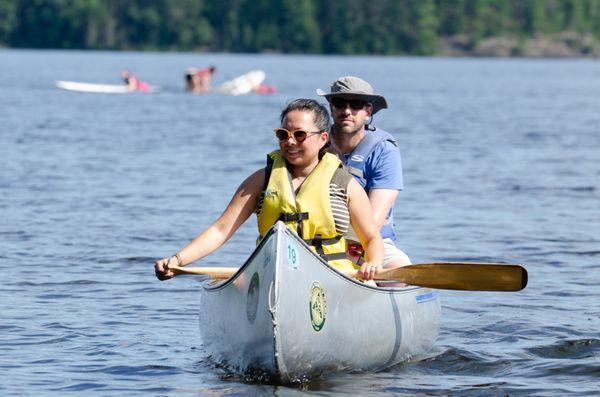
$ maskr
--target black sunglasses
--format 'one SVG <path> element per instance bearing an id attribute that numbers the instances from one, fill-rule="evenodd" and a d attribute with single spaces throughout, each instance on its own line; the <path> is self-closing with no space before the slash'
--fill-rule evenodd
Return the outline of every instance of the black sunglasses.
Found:
<path id="1" fill-rule="evenodd" d="M 290 131 L 284 128 L 275 128 L 274 131 L 276 136 L 280 141 L 284 141 L 292 137 L 298 143 L 300 143 L 307 139 L 309 136 L 322 133 L 320 131 L 312 132 L 308 132 L 300 129 L 298 130 Z"/>
<path id="2" fill-rule="evenodd" d="M 330 98 L 330 103 L 335 107 L 339 109 L 345 109 L 349 103 L 351 109 L 356 110 L 363 109 L 368 102 L 363 100 L 355 99 L 348 99 L 337 97 Z"/>

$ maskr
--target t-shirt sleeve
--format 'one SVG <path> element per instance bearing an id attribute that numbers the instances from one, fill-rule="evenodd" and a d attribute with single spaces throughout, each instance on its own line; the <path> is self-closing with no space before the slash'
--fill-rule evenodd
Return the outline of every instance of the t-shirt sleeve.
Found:
<path id="1" fill-rule="evenodd" d="M 384 143 L 376 148 L 367 161 L 367 184 L 366 189 L 382 189 L 403 190 L 403 179 L 401 155 L 399 150 L 395 145 L 388 141 L 384 141 Z"/>

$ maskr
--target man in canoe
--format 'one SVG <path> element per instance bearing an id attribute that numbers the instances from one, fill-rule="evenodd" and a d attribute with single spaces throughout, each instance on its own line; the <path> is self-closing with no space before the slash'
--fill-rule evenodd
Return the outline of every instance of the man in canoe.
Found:
<path id="1" fill-rule="evenodd" d="M 341 270 L 358 269 L 360 277 L 370 281 L 381 268 L 383 257 L 383 243 L 372 215 L 371 205 L 364 190 L 344 168 L 337 156 L 327 152 L 330 127 L 330 119 L 326 107 L 311 99 L 297 99 L 289 103 L 280 115 L 281 125 L 274 131 L 280 147 L 267 156 L 267 166 L 252 173 L 239 187 L 225 210 L 217 220 L 174 256 L 158 260 L 155 264 L 155 273 L 158 279 L 165 280 L 175 276 L 168 266 L 183 266 L 207 256 L 226 242 L 233 234 L 253 213 L 257 213 L 259 234 L 263 236 L 276 221 L 281 220 L 311 246 L 314 251 L 333 266 Z M 366 252 L 364 263 L 359 267 L 346 258 L 346 241 L 343 236 L 351 224 Z"/>
<path id="2" fill-rule="evenodd" d="M 380 230 L 383 240 L 385 253 L 383 267 L 391 268 L 409 265 L 411 261 L 405 253 L 396 247 L 395 242 L 397 238 L 394 228 L 393 207 L 399 191 L 403 189 L 401 157 L 398 145 L 393 137 L 385 131 L 374 127 L 370 124 L 375 113 L 388 107 L 384 97 L 375 93 L 371 85 L 362 79 L 354 76 L 341 77 L 331 84 L 329 94 L 317 88 L 317 94 L 326 98 L 329 103 L 333 120 L 330 136 L 332 147 L 349 171 L 366 191 L 373 210 L 373 216 Z M 349 256 L 360 263 L 362 255 L 362 247 L 351 230 L 347 236 L 349 241 Z"/>

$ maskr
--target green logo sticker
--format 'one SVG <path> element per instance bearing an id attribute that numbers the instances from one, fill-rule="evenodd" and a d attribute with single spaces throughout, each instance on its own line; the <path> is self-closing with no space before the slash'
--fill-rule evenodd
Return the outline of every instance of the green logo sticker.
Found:
<path id="1" fill-rule="evenodd" d="M 246 312 L 248 321 L 253 324 L 256 318 L 258 306 L 259 294 L 259 275 L 255 272 L 252 277 L 248 289 L 246 307 Z"/>
<path id="2" fill-rule="evenodd" d="M 310 301 L 309 308 L 311 321 L 313 329 L 317 332 L 321 330 L 324 325 L 327 315 L 327 307 L 324 290 L 321 286 L 318 281 L 314 281 L 311 286 L 310 293 Z"/>

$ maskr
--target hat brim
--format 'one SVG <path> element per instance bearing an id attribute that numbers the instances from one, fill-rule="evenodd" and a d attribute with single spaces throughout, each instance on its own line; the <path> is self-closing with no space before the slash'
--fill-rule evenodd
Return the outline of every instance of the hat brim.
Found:
<path id="1" fill-rule="evenodd" d="M 386 109 L 388 107 L 386 101 L 384 97 L 380 95 L 374 95 L 358 93 L 347 92 L 331 93 L 327 93 L 321 89 L 317 88 L 316 91 L 317 95 L 325 97 L 329 102 L 329 98 L 336 97 L 346 98 L 351 99 L 359 99 L 363 100 L 372 104 L 373 108 L 373 115 L 377 112 L 382 109 Z"/>

